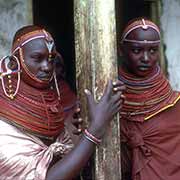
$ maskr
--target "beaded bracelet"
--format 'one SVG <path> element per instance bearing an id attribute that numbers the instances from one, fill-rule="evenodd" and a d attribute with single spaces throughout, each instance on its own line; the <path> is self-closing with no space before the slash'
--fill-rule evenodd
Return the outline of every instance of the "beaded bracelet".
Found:
<path id="1" fill-rule="evenodd" d="M 97 145 L 99 145 L 100 144 L 102 140 L 97 138 L 93 135 L 86 129 L 85 129 L 83 134 L 85 138 Z"/>

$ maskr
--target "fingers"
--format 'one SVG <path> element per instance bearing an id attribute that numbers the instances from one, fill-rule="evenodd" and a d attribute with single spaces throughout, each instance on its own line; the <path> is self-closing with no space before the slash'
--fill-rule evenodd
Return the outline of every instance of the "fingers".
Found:
<path id="1" fill-rule="evenodd" d="M 83 121 L 82 118 L 76 118 L 78 119 L 73 119 L 72 122 L 72 124 L 76 126 L 81 125 L 82 125 Z"/>
<path id="2" fill-rule="evenodd" d="M 80 129 L 75 129 L 71 132 L 75 135 L 80 135 L 82 132 L 83 131 L 82 128 Z"/>
<path id="3" fill-rule="evenodd" d="M 114 82 L 113 80 L 113 86 L 120 86 L 125 84 L 123 82 L 119 80 L 115 80 Z"/>
<path id="4" fill-rule="evenodd" d="M 78 119 L 74 119 L 73 118 L 72 123 L 74 127 L 73 134 L 78 135 L 82 133 L 83 123 L 83 122 L 82 118 L 76 118 Z"/>
<path id="5" fill-rule="evenodd" d="M 73 125 L 75 128 L 73 131 L 73 134 L 78 135 L 82 132 L 82 127 L 83 121 L 81 117 L 80 118 L 80 113 L 81 109 L 80 109 L 79 105 L 78 105 L 75 110 L 75 112 L 74 112 L 72 121 L 71 121 Z"/>
<path id="6" fill-rule="evenodd" d="M 125 90 L 125 86 L 123 85 L 121 86 L 113 87 L 113 90 L 116 94 L 117 91 L 121 91 Z"/>
<path id="7" fill-rule="evenodd" d="M 88 107 L 90 108 L 94 108 L 93 107 L 96 103 L 93 96 L 89 90 L 87 89 L 84 90 L 84 91 L 86 95 Z"/>
<path id="8" fill-rule="evenodd" d="M 114 93 L 112 97 L 112 102 L 115 102 L 121 100 L 119 99 L 125 100 L 125 95 L 124 97 L 123 92 L 126 88 L 124 84 L 124 83 L 119 80 L 118 80 L 114 82 L 113 83 L 113 91 Z"/>
<path id="9" fill-rule="evenodd" d="M 115 103 L 114 106 L 114 111 L 115 113 L 120 112 L 120 111 L 122 107 L 123 103 L 124 100 L 121 99 Z"/>
<path id="10" fill-rule="evenodd" d="M 75 109 L 74 115 L 73 113 L 73 118 L 78 118 L 80 114 L 81 109 L 78 107 Z"/>
<path id="11" fill-rule="evenodd" d="M 112 92 L 113 85 L 112 84 L 112 80 L 108 80 L 108 83 L 107 83 L 104 95 L 107 95 L 108 97 L 111 96 Z"/>
<path id="12" fill-rule="evenodd" d="M 121 91 L 125 90 L 126 88 L 124 84 L 124 83 L 119 80 L 115 81 L 113 83 L 113 90 L 114 92 Z"/>
<path id="13" fill-rule="evenodd" d="M 114 93 L 115 94 L 111 96 L 111 105 L 112 111 L 114 114 L 118 112 L 120 112 L 121 109 L 124 101 L 125 99 L 125 97 L 122 93 L 122 91 L 116 91 L 118 92 Z"/>
<path id="14" fill-rule="evenodd" d="M 108 97 L 108 98 L 115 94 L 116 93 L 120 91 L 124 91 L 125 90 L 125 86 L 123 82 L 119 80 L 117 80 L 113 82 L 110 80 L 109 80 L 105 91 L 104 96 Z"/>
<path id="15" fill-rule="evenodd" d="M 111 98 L 112 99 L 112 103 L 114 103 L 120 100 L 121 98 L 124 102 L 125 98 L 125 97 L 122 93 L 122 91 L 119 91 L 115 93 L 114 94 Z"/>
<path id="16" fill-rule="evenodd" d="M 123 100 L 122 99 L 113 104 L 111 108 L 113 109 L 111 109 L 112 113 L 112 117 L 113 116 L 116 114 L 121 112 L 122 104 Z"/>
<path id="17" fill-rule="evenodd" d="M 117 80 L 113 82 L 111 81 L 113 80 L 108 80 L 108 82 L 105 88 L 103 95 L 100 100 L 102 99 L 106 99 L 107 97 L 107 99 L 111 98 L 112 94 L 113 96 L 115 92 L 116 94 L 116 92 L 125 90 L 125 86 L 123 82 L 119 80 Z"/>

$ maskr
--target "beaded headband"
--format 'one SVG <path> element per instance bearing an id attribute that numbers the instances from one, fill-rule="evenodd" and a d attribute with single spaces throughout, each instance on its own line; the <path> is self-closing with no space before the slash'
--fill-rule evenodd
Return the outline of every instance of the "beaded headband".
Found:
<path id="1" fill-rule="evenodd" d="M 121 39 L 121 43 L 126 42 L 139 43 L 143 43 L 145 44 L 152 43 L 150 44 L 155 43 L 160 43 L 160 31 L 157 25 L 150 21 L 149 20 L 141 19 L 142 20 L 137 20 L 131 23 L 131 24 L 126 27 L 124 31 Z M 141 29 L 146 30 L 149 28 L 150 28 L 154 29 L 157 32 L 159 36 L 159 40 L 152 41 L 146 40 L 139 41 L 141 40 L 139 40 L 127 39 L 127 36 L 134 30 L 139 28 L 143 28 Z"/>
<path id="2" fill-rule="evenodd" d="M 39 29 L 41 30 L 35 30 L 30 32 L 26 34 L 25 34 L 16 40 L 14 44 L 13 43 L 12 52 L 13 55 L 16 51 L 29 42 L 35 39 L 44 38 L 45 38 L 48 43 L 49 41 L 51 45 L 47 44 L 46 45 L 50 53 L 51 53 L 52 48 L 54 44 L 54 41 L 52 37 L 48 32 L 43 29 Z"/>

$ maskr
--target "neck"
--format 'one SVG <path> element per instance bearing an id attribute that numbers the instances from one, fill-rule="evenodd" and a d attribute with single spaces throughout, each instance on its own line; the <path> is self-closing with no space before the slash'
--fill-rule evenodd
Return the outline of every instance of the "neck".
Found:
<path id="1" fill-rule="evenodd" d="M 126 64 L 124 63 L 123 63 L 119 70 L 121 71 L 121 75 L 124 75 L 126 77 L 132 78 L 136 80 L 136 81 L 147 80 L 145 79 L 150 79 L 156 74 L 161 71 L 159 65 L 157 65 L 153 68 L 151 72 L 150 71 L 147 75 L 139 76 L 141 75 L 137 75 L 129 69 L 128 69 Z"/>

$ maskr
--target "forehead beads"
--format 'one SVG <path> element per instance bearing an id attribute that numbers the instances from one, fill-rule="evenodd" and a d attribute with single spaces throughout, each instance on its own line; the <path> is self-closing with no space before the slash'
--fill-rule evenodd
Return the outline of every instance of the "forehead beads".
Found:
<path id="1" fill-rule="evenodd" d="M 121 38 L 121 43 L 125 42 L 140 43 L 147 44 L 160 43 L 160 31 L 157 25 L 151 21 L 150 20 L 146 20 L 142 18 L 143 19 L 136 20 L 131 23 L 124 29 L 123 34 Z M 159 39 L 157 40 L 143 40 L 129 39 L 127 36 L 133 31 L 139 28 L 142 28 L 144 30 L 148 30 L 150 28 L 156 31 L 159 37 Z"/>
<path id="2" fill-rule="evenodd" d="M 44 30 L 43 31 L 45 35 L 45 43 L 49 53 L 48 59 L 50 62 L 53 58 L 52 53 L 53 48 L 55 44 L 53 39 L 49 37 L 47 32 Z"/>
<path id="3" fill-rule="evenodd" d="M 51 61 L 53 58 L 52 54 L 52 50 L 54 46 L 54 41 L 51 41 L 45 40 L 45 43 L 49 53 L 48 57 L 48 61 Z"/>

